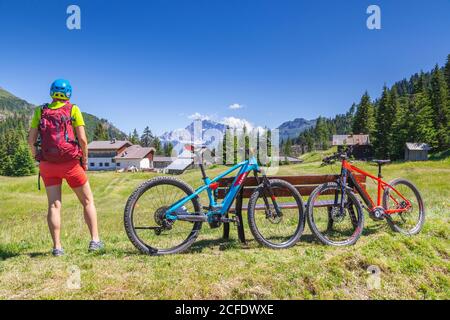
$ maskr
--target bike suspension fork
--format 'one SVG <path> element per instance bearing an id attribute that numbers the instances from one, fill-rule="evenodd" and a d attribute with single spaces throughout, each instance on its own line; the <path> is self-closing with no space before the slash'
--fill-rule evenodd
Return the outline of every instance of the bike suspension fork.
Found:
<path id="1" fill-rule="evenodd" d="M 347 177 L 348 179 L 347 169 L 342 167 L 340 183 L 341 191 L 340 211 L 341 215 L 342 214 L 344 213 L 345 205 L 345 191 L 347 184 Z"/>
<path id="2" fill-rule="evenodd" d="M 265 174 L 264 173 L 262 177 L 263 191 L 263 195 L 262 193 L 264 203 L 266 207 L 266 208 L 270 208 L 268 198 L 267 200 L 266 189 L 268 194 L 272 201 L 272 203 L 278 216 L 282 216 L 282 213 L 275 199 L 277 199 L 276 198 L 270 186 L 270 183 Z M 254 171 L 254 174 L 257 181 L 257 184 L 259 185 L 261 184 L 261 180 L 258 175 L 256 171 Z"/>

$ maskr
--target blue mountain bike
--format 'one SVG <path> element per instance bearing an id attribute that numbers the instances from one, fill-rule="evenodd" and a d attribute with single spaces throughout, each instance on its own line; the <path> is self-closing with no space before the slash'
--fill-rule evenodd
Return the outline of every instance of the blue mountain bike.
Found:
<path id="1" fill-rule="evenodd" d="M 127 201 L 124 216 L 124 224 L 128 237 L 135 247 L 145 254 L 158 255 L 178 253 L 188 249 L 196 239 L 203 223 L 208 222 L 211 228 L 218 228 L 222 223 L 237 222 L 236 216 L 228 218 L 229 210 L 249 173 L 253 172 L 258 182 L 258 186 L 251 195 L 248 207 L 248 221 L 251 232 L 257 241 L 261 244 L 274 249 L 289 248 L 297 243 L 303 231 L 305 218 L 303 204 L 300 194 L 294 186 L 282 180 L 274 179 L 268 179 L 261 171 L 255 158 L 250 159 L 237 164 L 213 179 L 207 177 L 203 164 L 200 162 L 199 166 L 202 175 L 203 185 L 195 190 L 188 184 L 174 177 L 166 176 L 156 177 L 145 182 L 136 189 Z M 219 185 L 218 180 L 235 171 L 239 171 L 232 183 L 228 188 L 222 202 L 217 202 L 217 194 Z M 199 195 L 206 191 L 210 205 L 201 207 Z"/>

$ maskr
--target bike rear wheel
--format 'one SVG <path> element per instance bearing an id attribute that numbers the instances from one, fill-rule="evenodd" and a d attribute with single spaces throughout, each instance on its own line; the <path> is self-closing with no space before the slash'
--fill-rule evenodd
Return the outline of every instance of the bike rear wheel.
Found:
<path id="1" fill-rule="evenodd" d="M 269 192 L 264 185 L 261 185 L 254 191 L 249 200 L 248 209 L 248 221 L 250 229 L 255 239 L 261 244 L 270 248 L 277 249 L 282 249 L 290 247 L 296 244 L 301 237 L 304 227 L 304 220 L 305 220 L 303 203 L 300 194 L 294 186 L 285 181 L 276 179 L 269 180 L 271 192 L 278 196 L 272 200 Z M 278 216 L 275 211 L 274 202 L 280 207 L 283 216 Z M 268 207 L 262 196 L 265 195 L 268 202 Z"/>
<path id="2" fill-rule="evenodd" d="M 393 187 L 411 203 L 411 208 L 403 213 L 386 214 L 386 220 L 393 231 L 408 235 L 414 235 L 420 232 L 425 221 L 425 210 L 423 201 L 420 193 L 416 187 L 410 181 L 403 179 L 395 179 L 388 184 Z M 387 188 L 383 195 L 383 207 L 386 209 L 398 209 L 405 205 L 405 202 L 396 192 L 389 188 Z"/>
<path id="3" fill-rule="evenodd" d="M 189 195 L 193 194 L 194 190 L 188 185 L 182 181 L 171 177 L 157 177 L 147 181 L 138 187 L 129 198 L 126 205 L 124 215 L 124 224 L 126 232 L 133 245 L 143 253 L 153 255 L 171 254 L 181 252 L 189 248 L 196 239 L 201 228 L 202 222 L 192 222 L 177 220 L 166 220 L 165 213 L 168 208 L 178 201 Z M 194 198 L 184 205 L 184 211 L 188 214 L 200 214 L 201 208 L 198 198 Z"/>
<path id="4" fill-rule="evenodd" d="M 363 229 L 364 221 L 363 209 L 355 194 L 350 190 L 345 187 L 343 196 L 341 187 L 336 183 L 325 183 L 317 187 L 311 194 L 308 200 L 307 209 L 307 218 L 310 229 L 320 242 L 327 245 L 338 246 L 354 245 L 361 235 Z M 341 203 L 342 195 L 344 198 L 344 209 L 341 211 Z"/>

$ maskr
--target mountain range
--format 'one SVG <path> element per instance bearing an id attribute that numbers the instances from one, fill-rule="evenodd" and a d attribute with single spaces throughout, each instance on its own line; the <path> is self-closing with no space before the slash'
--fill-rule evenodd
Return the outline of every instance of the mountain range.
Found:
<path id="1" fill-rule="evenodd" d="M 287 121 L 283 123 L 278 127 L 279 130 L 280 140 L 286 141 L 288 138 L 293 139 L 298 138 L 299 134 L 304 131 L 312 127 L 314 127 L 317 121 L 315 119 L 313 120 L 307 120 L 303 118 L 297 118 L 291 121 Z"/>
<path id="2" fill-rule="evenodd" d="M 194 137 L 194 134 L 196 121 L 194 120 L 187 126 L 183 129 L 177 129 L 170 131 L 164 133 L 160 138 L 162 142 L 171 142 L 175 145 L 177 141 L 181 141 L 187 138 L 183 138 L 184 134 L 189 133 L 189 137 Z M 198 120 L 197 124 L 202 131 L 202 133 L 208 130 L 217 130 L 223 134 L 227 128 L 225 124 L 210 120 L 204 119 L 202 120 Z M 204 141 L 205 144 L 211 141 Z"/>
<path id="3" fill-rule="evenodd" d="M 0 87 L 0 121 L 5 118 L 16 114 L 23 115 L 27 117 L 31 117 L 32 111 L 36 106 L 14 95 Z M 298 137 L 300 133 L 315 125 L 316 120 L 308 120 L 301 118 L 296 119 L 282 123 L 278 128 L 280 131 L 280 140 L 286 140 L 287 138 L 294 139 Z M 86 131 L 89 137 L 93 138 L 95 128 L 99 122 L 107 128 L 109 135 L 118 139 L 126 139 L 127 135 L 108 121 L 91 114 L 83 112 L 83 116 L 86 124 Z M 180 136 L 180 132 L 187 131 L 191 137 L 194 135 L 194 121 L 182 130 L 166 131 L 160 138 L 163 143 L 170 142 L 178 141 Z M 201 120 L 201 127 L 203 131 L 211 129 L 217 130 L 223 134 L 227 128 L 227 124 L 207 119 Z"/>
<path id="4" fill-rule="evenodd" d="M 280 136 L 280 140 L 285 140 L 288 138 L 293 139 L 298 138 L 299 134 L 308 129 L 315 126 L 317 120 L 307 120 L 303 118 L 296 118 L 295 120 L 289 121 L 284 122 L 278 127 Z M 224 133 L 228 126 L 222 123 L 210 120 L 201 120 L 201 126 L 203 131 L 210 129 L 214 129 Z M 162 141 L 171 141 L 178 140 L 178 137 L 180 130 L 175 130 L 166 132 L 160 137 Z M 187 130 L 192 137 L 194 130 L 194 121 L 186 127 L 181 131 Z"/>

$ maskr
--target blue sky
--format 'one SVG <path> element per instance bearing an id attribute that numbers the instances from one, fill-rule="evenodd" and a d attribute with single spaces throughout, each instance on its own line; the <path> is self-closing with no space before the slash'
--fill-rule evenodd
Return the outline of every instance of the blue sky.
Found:
<path id="1" fill-rule="evenodd" d="M 140 132 L 147 124 L 157 134 L 188 125 L 190 115 L 197 113 L 219 121 L 244 118 L 255 125 L 276 127 L 285 121 L 300 117 L 311 119 L 320 115 L 329 116 L 344 112 L 367 90 L 374 97 L 378 96 L 384 83 L 391 84 L 418 71 L 431 69 L 436 63 L 443 64 L 450 49 L 450 0 L 419 1 L 415 0 L 378 1 L 352 0 L 348 1 L 222 0 L 73 1 L 0 1 L 0 86 L 37 105 L 47 101 L 49 85 L 55 78 L 63 77 L 70 80 L 74 88 L 73 102 L 79 104 L 82 110 L 108 119 L 127 133 L 136 127 Z M 366 9 L 371 3 L 381 6 L 382 30 L 369 30 L 366 26 Z M 66 27 L 66 9 L 72 3 L 81 7 L 81 30 L 70 31 Z"/>

